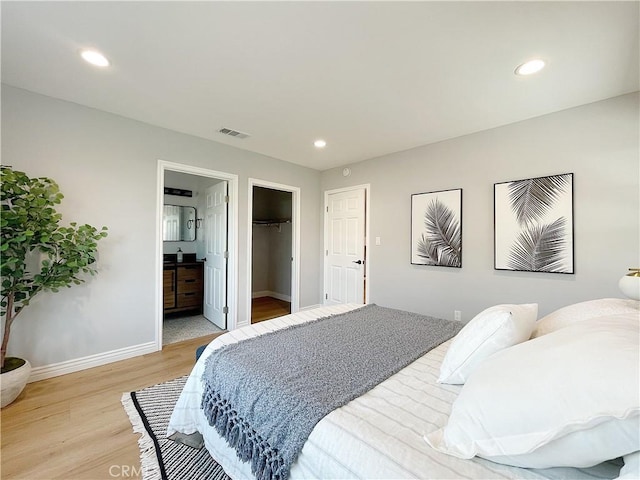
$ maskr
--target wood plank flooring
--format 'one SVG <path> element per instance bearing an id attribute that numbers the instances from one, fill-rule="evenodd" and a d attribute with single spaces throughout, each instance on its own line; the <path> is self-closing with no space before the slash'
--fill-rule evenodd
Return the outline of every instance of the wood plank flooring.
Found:
<path id="1" fill-rule="evenodd" d="M 121 478 L 131 479 L 141 478 L 138 444 L 139 435 L 133 433 L 131 425 L 120 401 L 122 394 L 169 380 L 189 373 L 195 361 L 195 348 L 209 342 L 219 334 L 215 334 L 167 345 L 161 351 L 106 365 L 29 384 L 15 402 L 0 411 L 1 452 L 0 463 L 2 479 L 47 480 L 91 480 Z M 261 321 L 290 313 L 290 303 L 268 297 L 262 297 L 252 301 L 252 322 Z"/>
<path id="2" fill-rule="evenodd" d="M 252 313 L 251 324 L 285 315 L 291 313 L 291 303 L 271 297 L 260 297 L 252 299 Z"/>
<path id="3" fill-rule="evenodd" d="M 106 365 L 29 384 L 15 402 L 1 410 L 1 456 L 0 463 L 2 479 L 49 480 L 55 479 L 76 480 L 89 480 L 123 478 L 141 478 L 138 444 L 139 435 L 134 433 L 120 400 L 123 393 L 136 390 L 181 376 L 189 373 L 195 361 L 195 348 L 216 338 L 215 334 L 169 345 L 161 351 Z"/>

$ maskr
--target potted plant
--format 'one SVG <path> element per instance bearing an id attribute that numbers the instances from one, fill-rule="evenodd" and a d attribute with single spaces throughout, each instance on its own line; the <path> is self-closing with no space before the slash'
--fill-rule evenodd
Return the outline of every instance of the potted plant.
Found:
<path id="1" fill-rule="evenodd" d="M 20 394 L 28 379 L 31 367 L 28 361 L 20 358 L 6 356 L 12 324 L 34 297 L 41 291 L 57 292 L 61 288 L 83 283 L 85 274 L 95 275 L 96 271 L 97 242 L 108 234 L 106 226 L 99 230 L 92 226 L 73 223 L 66 227 L 59 225 L 62 215 L 56 212 L 55 206 L 61 202 L 63 195 L 55 181 L 46 177 L 32 178 L 7 166 L 0 166 L 1 213 L 0 220 L 1 241 L 0 248 L 1 292 L 0 311 L 3 322 L 3 334 L 0 352 L 1 370 L 1 407 L 8 405 Z"/>

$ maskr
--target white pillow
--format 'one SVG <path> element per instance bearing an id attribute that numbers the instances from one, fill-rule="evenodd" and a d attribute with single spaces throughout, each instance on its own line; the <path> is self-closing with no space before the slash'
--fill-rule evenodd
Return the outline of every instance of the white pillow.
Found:
<path id="1" fill-rule="evenodd" d="M 427 443 L 437 450 L 461 458 L 481 457 L 500 463 L 528 468 L 573 467 L 587 467 L 640 450 L 640 323 L 634 314 L 623 314 L 586 320 L 499 352 L 479 365 L 462 389 L 454 404 L 446 426 L 425 436 Z"/>
<path id="2" fill-rule="evenodd" d="M 624 465 L 620 471 L 620 475 L 616 478 L 619 480 L 636 480 L 640 479 L 640 451 L 631 454 L 623 456 Z"/>
<path id="3" fill-rule="evenodd" d="M 529 339 L 537 317 L 538 304 L 526 304 L 520 305 L 504 304 L 494 306 L 484 310 L 463 327 L 453 340 L 442 363 L 438 382 L 450 384 L 463 384 L 478 364 L 491 355 L 501 350 Z"/>
<path id="4" fill-rule="evenodd" d="M 532 339 L 552 332 L 576 322 L 607 315 L 614 315 L 626 313 L 635 313 L 640 319 L 640 301 L 628 299 L 612 298 L 605 298 L 572 304 L 559 309 L 540 319 L 536 324 L 532 337 Z"/>

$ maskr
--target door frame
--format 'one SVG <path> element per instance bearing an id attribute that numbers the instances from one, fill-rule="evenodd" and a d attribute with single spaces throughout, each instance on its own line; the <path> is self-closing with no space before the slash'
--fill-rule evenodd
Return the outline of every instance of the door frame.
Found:
<path id="1" fill-rule="evenodd" d="M 252 253 L 253 190 L 254 186 L 293 193 L 292 194 L 292 257 L 293 259 L 291 267 L 291 313 L 296 313 L 299 309 L 300 265 L 300 188 L 259 179 L 253 178 L 248 178 L 247 237 L 247 319 L 247 325 L 251 325 L 252 281 L 252 265 L 253 251 Z"/>
<path id="2" fill-rule="evenodd" d="M 165 170 L 228 181 L 228 194 L 229 198 L 228 211 L 227 248 L 229 252 L 229 258 L 227 276 L 227 305 L 229 309 L 227 319 L 227 330 L 234 330 L 237 324 L 238 284 L 238 175 L 213 170 L 189 165 L 162 160 L 158 160 L 157 171 L 156 220 L 156 311 L 155 335 L 156 350 L 162 350 L 163 318 L 163 284 L 162 280 L 163 268 L 162 216 L 164 201 L 164 185 Z"/>
<path id="3" fill-rule="evenodd" d="M 368 304 L 370 300 L 371 272 L 371 263 L 372 252 L 370 246 L 370 214 L 371 210 L 370 205 L 370 183 L 352 186 L 329 190 L 324 191 L 323 224 L 324 228 L 323 261 L 323 287 L 322 300 L 321 304 L 324 305 L 326 301 L 326 297 L 329 282 L 328 277 L 327 252 L 329 248 L 329 232 L 328 219 L 329 195 L 351 191 L 365 189 L 365 226 L 364 239 L 366 270 L 365 297 L 365 303 Z"/>

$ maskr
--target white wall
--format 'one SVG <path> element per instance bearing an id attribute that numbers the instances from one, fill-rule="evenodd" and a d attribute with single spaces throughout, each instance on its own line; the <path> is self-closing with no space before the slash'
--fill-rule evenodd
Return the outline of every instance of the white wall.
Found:
<path id="1" fill-rule="evenodd" d="M 270 238 L 266 227 L 258 225 L 253 225 L 252 230 L 252 293 L 263 292 L 269 290 L 269 269 L 270 247 L 269 242 Z"/>
<path id="2" fill-rule="evenodd" d="M 639 147 L 638 94 L 628 95 L 447 141 L 351 165 L 352 176 L 342 177 L 342 168 L 319 172 L 242 150 L 11 87 L 2 86 L 2 163 L 36 176 L 49 176 L 59 182 L 65 198 L 60 208 L 64 220 L 109 226 L 109 236 L 100 243 L 99 274 L 85 284 L 56 294 L 41 293 L 15 323 L 9 354 L 27 357 L 36 367 L 85 357 L 154 341 L 155 289 L 156 176 L 158 158 L 239 175 L 239 318 L 247 317 L 245 300 L 252 290 L 246 280 L 247 181 L 249 177 L 301 187 L 301 307 L 320 303 L 322 270 L 322 190 L 371 183 L 371 236 L 380 236 L 383 242 L 369 251 L 371 302 L 451 318 L 454 309 L 462 310 L 465 322 L 481 309 L 500 302 L 539 302 L 541 315 L 565 304 L 596 297 L 620 297 L 616 282 L 628 267 L 640 266 Z M 493 183 L 565 172 L 574 172 L 575 275 L 503 272 L 493 270 Z M 410 194 L 463 187 L 463 269 L 410 265 Z"/>
<path id="3" fill-rule="evenodd" d="M 381 237 L 381 246 L 371 242 L 369 280 L 371 302 L 452 319 L 454 310 L 462 310 L 462 321 L 468 321 L 481 310 L 493 304 L 515 302 L 538 302 L 541 316 L 563 305 L 592 298 L 622 297 L 616 285 L 628 267 L 640 267 L 639 128 L 639 95 L 635 93 L 498 128 L 350 165 L 352 176 L 342 177 L 342 167 L 322 172 L 322 191 L 366 183 L 371 183 L 371 238 Z M 499 182 L 570 172 L 574 173 L 575 275 L 496 271 L 493 267 L 493 184 Z M 463 188 L 463 268 L 415 266 L 410 264 L 410 194 L 455 188 Z"/>
<path id="4" fill-rule="evenodd" d="M 269 285 L 268 290 L 286 297 L 291 297 L 292 240 L 293 233 L 292 228 L 292 223 L 282 223 L 279 228 L 275 227 L 271 227 L 267 228 L 267 233 L 269 237 Z"/>
<path id="5" fill-rule="evenodd" d="M 253 240 L 252 289 L 254 295 L 272 292 L 286 299 L 291 297 L 292 239 L 293 232 L 291 223 L 281 223 L 279 227 L 275 226 L 253 225 Z"/>
<path id="6" fill-rule="evenodd" d="M 2 163 L 36 176 L 49 176 L 58 182 L 65 197 L 60 207 L 64 222 L 74 221 L 109 227 L 109 236 L 100 242 L 99 274 L 84 284 L 56 294 L 43 293 L 23 312 L 14 326 L 9 353 L 28 358 L 34 366 L 42 366 L 108 352 L 155 341 L 155 256 L 157 163 L 160 159 L 239 175 L 239 322 L 247 317 L 245 300 L 251 292 L 246 280 L 247 192 L 249 177 L 300 187 L 301 194 L 301 274 L 300 307 L 319 303 L 321 238 L 319 172 L 271 158 L 203 139 L 167 130 L 100 111 L 3 85 L 2 90 Z"/>
<path id="7" fill-rule="evenodd" d="M 292 223 L 282 223 L 278 226 L 253 225 L 253 249 L 252 288 L 255 296 L 268 292 L 278 294 L 280 299 L 287 300 L 291 298 L 292 240 Z"/>

